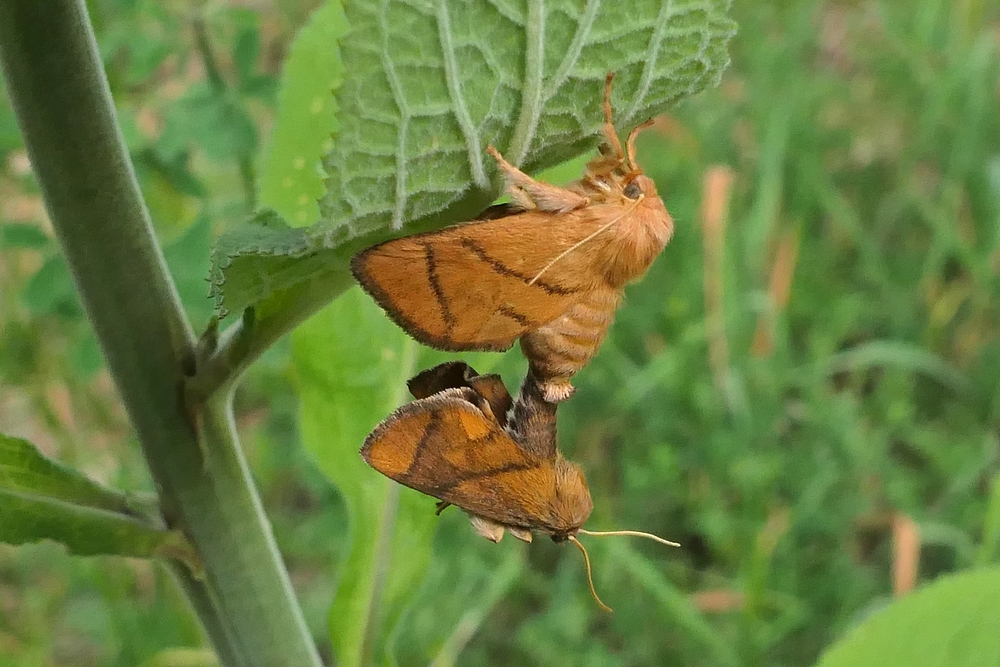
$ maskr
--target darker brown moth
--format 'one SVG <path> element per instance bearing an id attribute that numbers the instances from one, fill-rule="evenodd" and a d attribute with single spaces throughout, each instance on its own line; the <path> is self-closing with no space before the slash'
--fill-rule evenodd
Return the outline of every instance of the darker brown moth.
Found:
<path id="1" fill-rule="evenodd" d="M 529 371 L 515 402 L 498 375 L 480 375 L 463 362 L 448 362 L 423 372 L 408 381 L 409 390 L 416 400 L 398 409 L 375 428 L 362 445 L 361 455 L 372 467 L 393 480 L 438 499 L 438 512 L 452 504 L 468 513 L 476 533 L 498 543 L 506 532 L 530 543 L 533 531 L 549 535 L 555 542 L 572 541 L 584 555 L 591 592 L 600 605 L 605 608 L 593 589 L 589 557 L 576 535 L 641 535 L 674 545 L 657 537 L 634 531 L 591 532 L 581 528 L 594 507 L 581 467 L 565 459 L 556 447 L 556 405 L 544 400 L 537 380 Z"/>
<path id="2" fill-rule="evenodd" d="M 352 258 L 351 269 L 358 282 L 401 327 L 420 342 L 444 350 L 505 350 L 519 338 L 543 397 L 551 403 L 567 399 L 574 391 L 569 379 L 593 358 L 613 319 L 625 285 L 641 277 L 672 236 L 674 224 L 652 182 L 635 162 L 635 138 L 651 121 L 632 129 L 623 148 L 613 125 L 610 99 L 612 75 L 607 76 L 604 99 L 604 141 L 597 157 L 589 162 L 581 179 L 564 188 L 537 181 L 506 161 L 492 145 L 488 149 L 507 179 L 507 191 L 513 202 L 489 208 L 476 220 L 436 231 L 388 241 L 362 251 Z"/>
<path id="3" fill-rule="evenodd" d="M 365 461 L 391 479 L 467 511 L 478 534 L 498 542 L 506 531 L 528 542 L 532 531 L 544 532 L 560 542 L 579 530 L 594 508 L 582 469 L 557 452 L 555 434 L 555 406 L 540 399 L 536 382 L 529 374 L 515 404 L 498 375 L 480 375 L 463 362 L 448 362 L 417 375 L 407 384 L 416 400 L 398 409 L 371 432 L 360 451 Z"/>

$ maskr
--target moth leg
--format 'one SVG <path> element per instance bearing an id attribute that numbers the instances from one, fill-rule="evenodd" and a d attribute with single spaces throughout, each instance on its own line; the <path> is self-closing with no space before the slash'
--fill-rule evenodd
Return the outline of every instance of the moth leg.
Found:
<path id="1" fill-rule="evenodd" d="M 511 535 L 520 540 L 528 543 L 532 543 L 532 535 L 530 531 L 526 529 L 512 526 L 507 526 L 506 529 Z"/>
<path id="2" fill-rule="evenodd" d="M 526 209 L 535 209 L 547 212 L 558 213 L 564 213 L 585 206 L 589 203 L 589 198 L 581 194 L 565 188 L 548 184 L 535 180 L 505 160 L 493 146 L 488 146 L 487 150 L 497 161 L 499 167 L 506 175 L 508 182 L 508 191 L 517 204 Z"/>
<path id="3" fill-rule="evenodd" d="M 436 508 L 435 515 L 438 516 L 443 512 L 443 510 L 452 505 L 450 502 L 444 501 L 438 501 L 436 504 Z"/>
<path id="4" fill-rule="evenodd" d="M 506 526 L 490 519 L 474 514 L 470 514 L 470 520 L 474 530 L 477 534 L 495 543 L 500 542 L 504 534 Z"/>

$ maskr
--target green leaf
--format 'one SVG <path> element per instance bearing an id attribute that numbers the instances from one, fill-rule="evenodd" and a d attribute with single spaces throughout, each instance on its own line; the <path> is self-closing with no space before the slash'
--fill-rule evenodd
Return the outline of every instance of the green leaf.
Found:
<path id="1" fill-rule="evenodd" d="M 22 146 L 21 135 L 13 111 L 8 103 L 0 104 L 0 158 L 5 158 L 9 152 Z M 5 93 L 5 88 L 1 77 L 0 80 L 0 95 L 9 100 Z"/>
<path id="2" fill-rule="evenodd" d="M 189 152 L 185 146 L 172 145 L 168 144 L 159 145 L 155 148 L 144 148 L 133 156 L 139 174 L 145 176 L 146 171 L 160 178 L 174 190 L 178 193 L 197 198 L 204 198 L 207 194 L 206 189 L 191 170 L 189 163 Z"/>
<path id="3" fill-rule="evenodd" d="M 818 667 L 855 667 L 873 665 L 880 667 L 976 667 L 1000 664 L 1000 577 L 1000 569 L 995 567 L 946 576 L 876 612 L 830 649 L 817 663 Z"/>
<path id="4" fill-rule="evenodd" d="M 209 648 L 195 648 L 182 647 L 164 649 L 142 662 L 138 667 L 220 667 L 220 661 L 215 651 Z"/>
<path id="5" fill-rule="evenodd" d="M 912 344 L 900 341 L 875 340 L 829 356 L 818 369 L 826 376 L 841 372 L 856 372 L 872 367 L 884 366 L 891 368 L 898 368 L 930 377 L 956 393 L 968 393 L 969 381 L 963 374 L 940 357 Z"/>
<path id="6" fill-rule="evenodd" d="M 325 239 L 312 237 L 307 230 L 292 228 L 274 209 L 262 209 L 249 221 L 233 231 L 221 236 L 212 252 L 211 270 L 209 274 L 210 290 L 221 318 L 231 311 L 241 312 L 246 307 L 261 303 L 302 282 L 319 277 L 336 265 L 338 254 L 325 245 Z M 221 299 L 225 290 L 225 302 Z"/>
<path id="7" fill-rule="evenodd" d="M 170 110 L 165 129 L 158 142 L 159 149 L 169 155 L 175 155 L 191 144 L 199 146 L 209 158 L 220 162 L 240 157 L 252 156 L 256 152 L 257 142 L 257 131 L 255 123 L 242 106 L 239 100 L 229 95 L 219 96 L 206 85 L 196 85 Z"/>
<path id="8" fill-rule="evenodd" d="M 728 60 L 725 46 L 733 31 L 726 0 L 518 3 L 507 0 L 482 0 L 460 3 L 427 0 L 403 3 L 355 1 L 344 3 L 351 30 L 341 43 L 346 78 L 338 93 L 342 130 L 324 163 L 329 175 L 326 195 L 321 202 L 322 225 L 348 228 L 352 237 L 430 217 L 454 221 L 481 209 L 497 196 L 497 170 L 483 151 L 488 143 L 497 146 L 509 160 L 531 172 L 560 163 L 594 145 L 602 121 L 601 102 L 606 72 L 617 73 L 613 98 L 618 128 L 629 128 L 667 109 L 681 99 L 716 82 Z"/>
<path id="9" fill-rule="evenodd" d="M 410 399 L 405 383 L 418 369 L 441 357 L 428 350 L 418 359 L 418 345 L 394 325 L 370 298 L 356 286 L 293 332 L 293 362 L 299 388 L 301 433 L 306 449 L 342 493 L 351 518 L 351 546 L 330 613 L 331 638 L 338 655 L 338 664 L 349 666 L 369 663 L 364 654 L 379 656 L 387 650 L 385 642 L 415 593 L 428 565 L 437 521 L 434 500 L 390 481 L 365 464 L 358 452 L 369 431 L 399 405 Z M 465 357 L 480 370 L 487 370 L 500 355 L 473 354 Z M 374 643 L 365 650 L 366 636 Z"/>
<path id="10" fill-rule="evenodd" d="M 27 441 L 0 435 L 0 535 L 0 542 L 17 545 L 48 539 L 62 543 L 71 553 L 84 556 L 106 554 L 140 557 L 166 556 L 180 558 L 193 565 L 196 561 L 193 551 L 180 533 L 163 529 L 146 517 L 155 514 L 144 502 L 98 484 L 69 467 L 45 457 Z"/>
<path id="11" fill-rule="evenodd" d="M 25 248 L 38 249 L 48 247 L 52 242 L 42 230 L 35 225 L 22 223 L 5 223 L 0 226 L 0 248 Z"/>
<path id="12" fill-rule="evenodd" d="M 28 280 L 21 293 L 21 298 L 32 315 L 62 315 L 68 317 L 75 317 L 82 314 L 82 309 L 67 265 L 62 255 L 54 255 L 45 261 L 41 268 Z"/>
<path id="13" fill-rule="evenodd" d="M 15 545 L 51 540 L 62 544 L 73 554 L 78 556 L 111 555 L 142 558 L 163 557 L 180 559 L 193 568 L 197 567 L 197 560 L 191 546 L 179 532 L 154 528 L 147 522 L 125 515 L 59 501 L 32 494 L 21 494 L 0 487 L 0 513 L 5 517 L 0 527 L 0 542 Z"/>
<path id="14" fill-rule="evenodd" d="M 336 128 L 336 106 L 332 93 L 340 84 L 343 71 L 337 43 L 348 28 L 339 2 L 328 2 L 316 11 L 296 37 L 284 66 L 278 100 L 278 110 L 269 148 L 261 171 L 260 198 L 264 205 L 272 207 L 295 227 L 310 225 L 319 218 L 317 200 L 324 192 L 321 157 L 332 145 L 330 135 Z"/>
<path id="15" fill-rule="evenodd" d="M 88 379 L 103 367 L 104 359 L 97 340 L 89 324 L 82 321 L 80 330 L 69 351 L 69 357 L 75 371 L 79 373 L 82 378 Z"/>
<path id="16" fill-rule="evenodd" d="M 414 590 L 429 560 L 435 520 L 433 500 L 393 483 L 367 466 L 358 453 L 370 429 L 406 398 L 405 381 L 415 372 L 417 348 L 358 288 L 349 291 L 293 333 L 293 360 L 299 383 L 301 431 L 305 447 L 343 495 L 351 517 L 351 550 L 342 572 L 330 616 L 331 638 L 342 666 L 362 665 L 363 644 L 370 628 L 389 624 L 384 614 L 395 616 L 410 592 Z"/>
<path id="17" fill-rule="evenodd" d="M 94 482 L 70 467 L 46 457 L 27 441 L 0 434 L 0 487 L 12 492 L 27 493 L 37 493 L 54 499 L 115 512 L 129 512 L 129 502 L 125 495 Z"/>
<path id="18" fill-rule="evenodd" d="M 498 196 L 501 181 L 484 148 L 496 144 L 513 162 L 533 171 L 556 165 L 593 147 L 602 121 L 601 103 L 604 75 L 611 70 L 617 73 L 614 95 L 617 125 L 624 130 L 717 81 L 728 60 L 726 46 L 735 26 L 726 16 L 729 0 L 706 0 L 527 3 L 527 11 L 506 0 L 470 0 L 461 4 L 427 0 L 399 3 L 354 0 L 343 3 L 350 29 L 341 41 L 344 81 L 336 93 L 341 128 L 322 161 L 327 174 L 317 222 L 306 233 L 313 244 L 333 251 L 347 241 L 381 230 L 383 238 L 407 224 L 417 231 L 468 219 Z M 300 60 L 287 70 L 282 92 L 282 116 L 290 104 L 298 105 L 297 120 L 313 112 L 312 122 L 278 124 L 294 137 L 276 134 L 264 199 L 297 225 L 315 219 L 311 201 L 317 191 L 312 174 L 317 149 L 331 126 L 332 108 L 323 104 L 319 84 L 301 84 L 299 64 L 312 60 L 325 66 L 325 79 L 312 68 L 310 75 L 328 87 L 341 71 L 330 39 L 320 44 L 319 35 L 337 36 L 343 25 L 332 4 L 309 27 L 317 31 L 295 43 Z M 245 250 L 252 269 L 231 277 L 227 269 L 244 250 L 237 239 L 227 240 L 227 266 L 214 267 L 213 289 L 222 312 L 237 310 L 228 293 L 252 293 L 242 281 L 248 276 L 263 284 L 274 267 L 266 255 L 287 256 L 280 236 L 273 251 L 257 237 Z M 328 265 L 317 261 L 300 274 L 347 270 L 344 258 L 331 252 Z M 276 265 L 288 274 L 284 259 Z"/>
<path id="19" fill-rule="evenodd" d="M 248 25 L 240 28 L 234 41 L 232 52 L 233 61 L 237 71 L 237 76 L 241 86 L 245 82 L 253 78 L 260 49 L 259 27 L 255 25 Z"/>

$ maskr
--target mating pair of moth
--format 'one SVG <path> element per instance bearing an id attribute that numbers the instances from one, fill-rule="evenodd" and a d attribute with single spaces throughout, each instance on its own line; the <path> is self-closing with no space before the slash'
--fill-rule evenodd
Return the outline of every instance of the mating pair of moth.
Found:
<path id="1" fill-rule="evenodd" d="M 399 326 L 420 342 L 442 350 L 506 350 L 518 340 L 530 367 L 515 401 L 497 375 L 480 375 L 463 362 L 449 362 L 422 372 L 407 383 L 415 401 L 401 407 L 376 427 L 360 449 L 365 461 L 387 477 L 438 499 L 438 512 L 452 504 L 467 512 L 477 533 L 497 543 L 506 531 L 528 542 L 533 530 L 549 535 L 557 542 L 572 540 L 584 553 L 591 590 L 589 557 L 575 536 L 592 533 L 581 528 L 594 508 L 582 469 L 562 456 L 556 445 L 556 408 L 574 392 L 570 380 L 595 355 L 610 326 L 625 285 L 641 277 L 672 236 L 673 224 L 653 183 L 635 163 L 635 138 L 650 122 L 632 129 L 623 148 L 612 122 L 611 75 L 607 76 L 604 95 L 604 141 L 581 179 L 564 188 L 536 181 L 505 160 L 491 145 L 488 149 L 505 175 L 511 203 L 490 207 L 474 221 L 378 244 L 355 255 L 351 267 L 357 280 Z"/>

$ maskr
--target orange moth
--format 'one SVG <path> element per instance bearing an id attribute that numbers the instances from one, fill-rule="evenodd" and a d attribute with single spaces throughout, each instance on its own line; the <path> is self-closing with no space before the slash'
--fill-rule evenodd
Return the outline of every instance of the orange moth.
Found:
<path id="1" fill-rule="evenodd" d="M 498 543 L 506 531 L 522 541 L 531 542 L 533 530 L 550 536 L 555 542 L 572 541 L 584 555 L 591 592 L 602 608 L 608 609 L 596 595 L 591 577 L 589 557 L 576 535 L 634 535 L 647 537 L 674 546 L 678 545 L 649 534 L 635 531 L 590 532 L 581 528 L 594 507 L 581 467 L 565 459 L 556 447 L 555 404 L 544 402 L 536 379 L 529 372 L 515 402 L 498 375 L 479 375 L 463 362 L 447 362 L 419 374 L 407 383 L 416 400 L 398 409 L 374 429 L 361 447 L 361 455 L 373 468 L 395 481 L 438 499 L 438 512 L 453 504 L 468 513 L 476 533 Z"/>
<path id="2" fill-rule="evenodd" d="M 492 145 L 488 149 L 507 179 L 507 191 L 513 202 L 490 207 L 476 220 L 440 230 L 388 241 L 362 251 L 353 257 L 350 268 L 358 281 L 398 325 L 420 342 L 444 350 L 506 350 L 518 339 L 546 401 L 563 401 L 574 392 L 569 379 L 593 358 L 613 319 L 625 285 L 640 278 L 673 235 L 673 223 L 653 183 L 635 163 L 635 138 L 651 121 L 632 129 L 623 148 L 612 122 L 611 75 L 607 76 L 604 96 L 604 141 L 580 180 L 562 188 L 535 180 L 505 160 Z"/>

